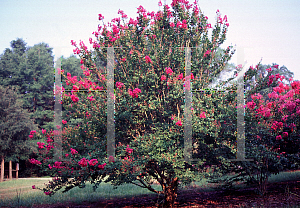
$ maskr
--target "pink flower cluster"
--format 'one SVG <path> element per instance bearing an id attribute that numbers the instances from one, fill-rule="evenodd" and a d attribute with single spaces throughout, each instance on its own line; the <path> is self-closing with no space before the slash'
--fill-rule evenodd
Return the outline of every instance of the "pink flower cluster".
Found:
<path id="1" fill-rule="evenodd" d="M 178 28 L 187 29 L 187 23 L 186 25 L 187 21 L 184 19 L 181 24 L 180 20 L 179 22 L 178 20 L 176 27 Z"/>
<path id="2" fill-rule="evenodd" d="M 91 166 L 95 166 L 98 162 L 97 159 L 92 159 L 89 161 L 88 159 L 84 158 L 83 158 L 77 163 L 82 167 L 87 167 L 88 163 L 90 167 Z M 103 170 L 106 164 L 105 162 L 104 164 L 98 165 L 98 168 Z"/>
<path id="3" fill-rule="evenodd" d="M 37 142 L 38 148 L 43 149 L 45 144 L 46 143 Z"/>
<path id="4" fill-rule="evenodd" d="M 71 148 L 70 148 L 72 156 L 73 155 L 78 153 L 75 149 Z"/>
<path id="5" fill-rule="evenodd" d="M 211 53 L 211 50 L 207 50 L 204 54 L 204 58 L 205 57 Z"/>
<path id="6" fill-rule="evenodd" d="M 274 121 L 274 122 L 271 128 L 275 131 L 278 129 L 279 129 L 283 127 L 283 123 L 281 122 Z"/>
<path id="7" fill-rule="evenodd" d="M 165 69 L 167 74 L 168 74 L 172 75 L 173 73 L 172 69 L 170 67 L 166 67 Z"/>
<path id="8" fill-rule="evenodd" d="M 31 160 L 30 158 L 30 163 L 40 165 L 41 163 L 41 162 L 33 158 Z"/>
<path id="9" fill-rule="evenodd" d="M 133 152 L 133 149 L 129 148 L 129 145 L 127 145 L 126 152 L 129 153 L 129 154 Z"/>
<path id="10" fill-rule="evenodd" d="M 86 158 L 82 158 L 78 163 L 81 167 L 86 167 L 88 162 L 89 162 Z"/>
<path id="11" fill-rule="evenodd" d="M 120 89 L 124 86 L 124 84 L 120 82 L 116 82 L 116 87 Z"/>
<path id="12" fill-rule="evenodd" d="M 35 130 L 34 130 L 30 132 L 29 138 L 33 138 L 33 137 L 36 132 Z"/>
<path id="13" fill-rule="evenodd" d="M 151 63 L 152 65 L 152 61 L 149 56 L 145 56 L 146 63 Z"/>
<path id="14" fill-rule="evenodd" d="M 75 103 L 79 101 L 79 98 L 77 97 L 73 94 L 71 96 L 72 101 Z"/>
<path id="15" fill-rule="evenodd" d="M 89 100 L 92 101 L 96 100 L 93 98 L 95 96 L 91 96 L 86 98 Z"/>
<path id="16" fill-rule="evenodd" d="M 182 126 L 182 122 L 180 120 L 176 122 L 176 125 L 181 126 Z"/>
<path id="17" fill-rule="evenodd" d="M 201 112 L 200 117 L 201 118 L 206 118 L 205 112 Z"/>
<path id="18" fill-rule="evenodd" d="M 141 90 L 137 88 L 136 87 L 133 91 L 130 89 L 129 88 L 128 92 L 130 95 L 131 96 L 134 98 L 137 98 L 139 93 L 141 92 Z"/>
<path id="19" fill-rule="evenodd" d="M 99 15 L 99 20 L 103 20 L 104 18 L 105 17 L 101 14 L 97 14 Z"/>

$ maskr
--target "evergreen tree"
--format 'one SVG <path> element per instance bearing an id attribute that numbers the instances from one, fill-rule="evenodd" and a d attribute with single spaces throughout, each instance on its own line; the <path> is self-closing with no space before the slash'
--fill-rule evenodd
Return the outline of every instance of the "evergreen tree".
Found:
<path id="1" fill-rule="evenodd" d="M 33 120 L 30 118 L 30 114 L 27 110 L 22 108 L 22 101 L 15 87 L 4 87 L 0 85 L 0 157 L 4 156 L 8 160 L 16 161 L 23 160 L 27 160 L 31 150 L 30 150 L 32 145 L 28 142 L 30 130 L 37 129 L 37 126 L 33 124 Z"/>
<path id="2" fill-rule="evenodd" d="M 52 49 L 47 44 L 43 43 L 38 44 L 32 47 L 26 47 L 26 43 L 21 39 L 18 39 L 11 42 L 11 49 L 6 49 L 0 57 L 0 81 L 3 86 L 15 86 L 19 91 L 23 100 L 23 107 L 33 114 L 31 116 L 39 126 L 41 128 L 53 129 L 53 112 L 54 108 L 53 87 L 54 83 L 53 76 L 54 67 L 53 69 L 53 60 Z"/>

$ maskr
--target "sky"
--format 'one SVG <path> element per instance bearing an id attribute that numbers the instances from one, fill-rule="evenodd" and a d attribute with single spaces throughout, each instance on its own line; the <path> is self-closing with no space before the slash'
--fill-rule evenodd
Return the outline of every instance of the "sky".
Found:
<path id="1" fill-rule="evenodd" d="M 98 13 L 104 16 L 104 23 L 106 24 L 116 17 L 122 17 L 117 13 L 120 8 L 129 18 L 125 20 L 126 24 L 130 18 L 136 19 L 137 15 L 137 8 L 141 5 L 149 12 L 162 10 L 163 8 L 158 6 L 158 0 L 91 0 L 87 1 L 73 0 L 28 0 L 24 1 L 10 0 L 0 0 L 0 36 L 0 55 L 4 52 L 5 48 L 10 48 L 10 41 L 21 38 L 30 46 L 43 42 L 48 44 L 53 50 L 55 56 L 55 60 L 61 55 L 68 57 L 73 54 L 74 47 L 70 44 L 71 39 L 78 43 L 81 39 L 89 48 L 89 37 L 95 38 L 91 33 L 97 30 L 99 24 L 103 27 L 103 22 L 98 20 Z M 263 64 L 270 64 L 275 63 L 281 66 L 286 66 L 290 71 L 294 72 L 294 80 L 300 80 L 300 69 L 298 65 L 300 50 L 300 26 L 299 22 L 300 18 L 300 1 L 298 0 L 226 0 L 198 0 L 198 6 L 203 13 L 208 17 L 208 21 L 213 25 L 215 24 L 216 11 L 219 9 L 221 16 L 227 15 L 229 26 L 226 40 L 221 47 L 225 48 L 230 45 L 235 46 L 237 50 L 230 62 L 237 65 L 245 61 L 249 64 L 255 66 L 261 59 Z M 171 4 L 172 0 L 162 0 L 162 4 Z"/>

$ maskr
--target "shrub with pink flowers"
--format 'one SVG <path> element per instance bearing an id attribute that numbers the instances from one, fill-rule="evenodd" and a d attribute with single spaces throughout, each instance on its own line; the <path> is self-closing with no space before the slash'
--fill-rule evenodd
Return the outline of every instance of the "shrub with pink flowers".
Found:
<path id="1" fill-rule="evenodd" d="M 218 12 L 218 20 L 214 26 L 209 23 L 207 17 L 202 14 L 196 4 L 189 4 L 188 1 L 173 0 L 171 5 L 173 12 L 168 5 L 164 5 L 163 11 L 149 13 L 141 6 L 137 8 L 139 16 L 135 19 L 130 18 L 129 23 L 121 24 L 120 18 L 113 18 L 110 31 L 107 26 L 99 26 L 97 31 L 93 32 L 97 40 L 90 39 L 90 43 L 93 47 L 93 51 L 89 51 L 81 40 L 78 47 L 75 41 L 70 41 L 75 48 L 74 53 L 79 55 L 85 71 L 86 78 L 79 81 L 69 73 L 65 77 L 68 88 L 63 94 L 63 104 L 68 114 L 62 130 L 63 144 L 63 158 L 59 161 L 55 161 L 53 155 L 54 131 L 41 134 L 34 136 L 47 137 L 47 143 L 46 148 L 39 149 L 41 162 L 33 161 L 31 163 L 40 164 L 55 178 L 43 191 L 50 196 L 64 186 L 66 192 L 76 186 L 83 187 L 86 182 L 91 181 L 96 187 L 102 182 L 111 182 L 116 187 L 124 183 L 131 183 L 146 188 L 155 193 L 163 194 L 165 198 L 164 203 L 165 207 L 171 206 L 175 201 L 178 189 L 181 185 L 188 184 L 207 175 L 205 169 L 212 165 L 228 167 L 227 158 L 236 156 L 231 144 L 235 142 L 236 136 L 233 130 L 236 122 L 236 93 L 228 93 L 221 96 L 215 92 L 193 93 L 192 128 L 192 135 L 193 141 L 192 156 L 199 160 L 195 162 L 183 161 L 184 139 L 184 121 L 185 91 L 188 86 L 186 81 L 191 80 L 193 89 L 203 89 L 212 81 L 213 77 L 221 72 L 234 52 L 233 48 L 220 49 L 220 45 L 224 42 L 228 28 L 227 15 L 223 16 Z M 107 95 L 106 91 L 108 78 L 103 66 L 107 66 L 109 47 L 114 47 L 114 71 L 115 93 L 111 96 L 115 101 L 115 157 L 107 154 Z M 185 51 L 183 47 L 198 47 L 202 42 L 202 47 L 191 49 L 191 75 L 187 76 L 185 66 Z M 156 178 L 162 187 L 162 191 L 155 190 L 150 185 L 150 178 Z M 68 126 L 68 118 L 80 119 L 80 123 L 75 127 Z M 218 47 L 222 52 L 220 58 L 215 58 Z M 128 17 L 123 11 L 119 10 L 123 20 Z M 208 39 L 208 33 L 212 29 L 212 37 Z M 104 16 L 99 13 L 99 20 L 103 20 Z M 257 105 L 249 104 L 254 110 Z M 189 8 L 194 8 L 190 13 Z"/>

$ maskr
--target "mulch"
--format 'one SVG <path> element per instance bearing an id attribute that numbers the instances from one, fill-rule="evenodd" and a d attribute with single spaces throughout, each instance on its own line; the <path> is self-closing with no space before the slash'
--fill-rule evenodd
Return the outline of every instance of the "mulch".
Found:
<path id="1" fill-rule="evenodd" d="M 246 188 L 237 190 L 225 191 L 221 191 L 201 192 L 201 189 L 197 189 L 197 188 L 189 190 L 179 191 L 178 196 L 175 203 L 175 207 L 195 207 L 199 208 L 214 207 L 222 207 L 227 208 L 232 207 L 275 207 L 273 208 L 282 207 L 286 207 L 289 205 L 298 205 L 300 208 L 300 180 L 298 181 L 294 181 L 271 183 L 268 186 L 268 191 L 267 196 L 263 197 L 255 193 L 255 188 Z M 66 204 L 38 205 L 32 207 L 36 208 L 92 208 L 90 207 L 116 208 L 120 207 L 125 208 L 135 207 L 146 208 L 157 208 L 156 202 L 162 199 L 155 195 L 141 195 L 139 196 L 126 199 L 126 198 L 105 199 L 92 203 L 85 202 L 81 204 L 76 204 L 72 203 Z M 289 194 L 287 194 L 286 187 L 289 187 Z"/>

